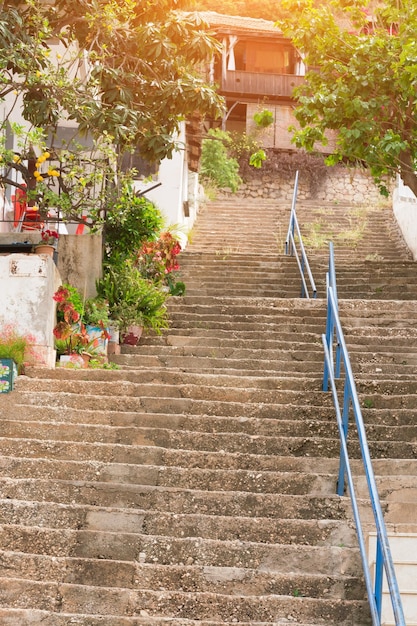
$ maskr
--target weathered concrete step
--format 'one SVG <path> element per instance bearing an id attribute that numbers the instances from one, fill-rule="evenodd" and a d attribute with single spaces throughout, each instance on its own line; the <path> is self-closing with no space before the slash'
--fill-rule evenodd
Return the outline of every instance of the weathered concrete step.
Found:
<path id="1" fill-rule="evenodd" d="M 0 451 L 7 456 L 27 456 L 62 459 L 70 459 L 89 460 L 94 459 L 95 462 L 117 462 L 124 463 L 128 460 L 133 463 L 175 466 L 180 462 L 182 467 L 206 467 L 250 469 L 254 471 L 264 471 L 273 470 L 280 466 L 283 470 L 287 468 L 293 468 L 297 471 L 304 467 L 305 471 L 311 471 L 311 464 L 317 463 L 320 457 L 320 468 L 331 468 L 322 471 L 333 471 L 336 459 L 332 458 L 309 456 L 307 465 L 303 465 L 304 457 L 293 457 L 235 452 L 226 453 L 222 448 L 213 452 L 204 450 L 199 451 L 171 449 L 146 445 L 138 446 L 115 444 L 99 444 L 80 442 L 55 441 L 34 439 L 5 438 L 0 437 Z"/>
<path id="2" fill-rule="evenodd" d="M 272 314 L 281 319 L 293 319 L 302 322 L 312 323 L 318 319 L 324 320 L 326 315 L 325 302 L 314 300 L 309 300 L 274 298 L 259 298 L 254 296 L 250 298 L 230 297 L 217 295 L 213 298 L 200 294 L 191 295 L 187 293 L 181 297 L 171 297 L 167 303 L 169 310 L 186 310 L 190 309 L 198 313 L 208 311 L 246 315 L 267 315 Z"/>
<path id="3" fill-rule="evenodd" d="M 33 626 L 68 626 L 68 624 L 75 623 L 79 626 L 103 626 L 102 616 L 76 614 L 28 609 L 18 609 L 12 608 L 4 609 L 0 607 L 0 618 L 2 626 L 21 626 L 29 623 Z M 151 617 L 146 610 L 141 610 L 142 617 L 106 616 L 106 626 L 220 626 L 224 626 L 225 621 L 214 621 L 213 619 L 196 621 L 191 618 Z M 249 621 L 240 621 L 241 626 L 288 626 L 288 621 L 285 617 L 284 620 L 275 620 L 271 622 Z M 309 623 L 297 621 L 298 626 L 320 626 L 319 622 Z M 364 626 L 364 622 L 348 624 L 350 626 Z M 327 621 L 325 626 L 339 626 L 339 623 L 331 623 Z"/>
<path id="4" fill-rule="evenodd" d="M 319 349 L 323 351 L 321 336 L 317 335 L 313 343 L 309 341 L 304 341 L 300 335 L 297 337 L 291 336 L 289 340 L 265 331 L 260 332 L 252 331 L 233 331 L 221 329 L 188 328 L 178 329 L 174 327 L 159 337 L 142 336 L 138 347 L 123 346 L 123 353 L 136 353 L 140 354 L 140 350 L 143 345 L 159 346 L 163 345 L 174 346 L 207 346 L 245 348 L 268 349 L 286 351 L 290 354 L 299 354 L 303 352 Z"/>
<path id="5" fill-rule="evenodd" d="M 300 320 L 298 317 L 282 316 L 271 310 L 267 315 L 263 314 L 241 314 L 230 311 L 197 311 L 195 306 L 189 309 L 182 309 L 177 312 L 171 310 L 170 319 L 172 325 L 177 325 L 177 322 L 187 321 L 187 323 L 204 322 L 214 322 L 228 325 L 231 321 L 237 325 L 249 323 L 254 324 L 273 326 L 279 325 L 283 332 L 307 332 L 322 333 L 325 326 L 325 318 L 318 319 L 316 323 L 312 323 L 313 320 Z"/>
<path id="6" fill-rule="evenodd" d="M 227 284 L 240 285 L 246 282 L 250 285 L 277 286 L 294 282 L 300 283 L 300 273 L 296 263 L 287 261 L 271 262 L 268 268 L 263 267 L 262 265 L 242 268 L 242 259 L 239 265 L 231 262 L 204 264 L 197 266 L 193 265 L 189 270 L 182 269 L 181 276 L 187 287 L 192 291 L 197 284 L 219 284 L 219 295 L 223 286 Z M 414 262 L 410 262 L 407 266 L 403 265 L 396 265 L 388 261 L 384 266 L 379 265 L 377 270 L 371 267 L 361 267 L 359 263 L 350 268 L 345 265 L 337 274 L 337 285 L 340 289 L 343 285 L 375 287 L 382 284 L 412 288 L 416 283 Z M 325 277 L 327 270 L 323 263 L 318 264 L 313 262 L 310 266 L 315 282 L 325 285 Z"/>
<path id="7" fill-rule="evenodd" d="M 4 526 L 0 529 L 0 537 L 10 551 L 24 553 L 76 558 L 117 560 L 165 565 L 176 565 L 180 563 L 198 566 L 259 569 L 282 574 L 317 574 L 332 576 L 343 574 L 355 576 L 360 567 L 360 557 L 358 548 L 331 546 L 316 546 L 293 544 L 270 544 L 240 541 L 221 541 L 197 537 L 183 538 L 167 536 L 120 533 L 116 527 L 113 532 L 103 532 L 61 529 L 57 530 L 36 527 Z"/>
<path id="8" fill-rule="evenodd" d="M 277 403 L 267 402 L 267 393 L 263 394 L 260 392 L 252 394 L 253 402 L 244 402 L 242 396 L 251 394 L 242 394 L 239 401 L 234 401 L 219 389 L 219 396 L 227 396 L 220 400 L 215 398 L 211 401 L 203 389 L 201 393 L 196 392 L 194 397 L 177 396 L 159 397 L 146 396 L 141 393 L 137 397 L 120 395 L 116 396 L 91 396 L 87 397 L 76 393 L 67 393 L 63 391 L 56 393 L 45 391 L 37 393 L 36 402 L 37 406 L 45 406 L 81 409 L 92 409 L 106 411 L 131 411 L 186 414 L 196 414 L 202 412 L 208 415 L 239 415 L 247 417 L 259 417 L 263 415 L 270 417 L 278 406 L 284 403 L 292 405 L 296 403 L 319 407 L 331 405 L 331 398 L 322 392 L 306 392 L 284 390 L 273 393 Z M 33 405 L 33 393 L 29 391 L 15 391 L 14 396 L 17 405 Z M 397 403 L 385 408 L 401 408 L 402 404 Z M 235 395 L 239 399 L 237 387 Z"/>
<path id="9" fill-rule="evenodd" d="M 359 393 L 363 395 L 367 393 L 394 396 L 402 396 L 415 395 L 417 392 L 417 380 L 399 381 L 387 379 L 382 381 L 366 380 L 362 379 L 358 381 L 356 386 Z"/>
<path id="10" fill-rule="evenodd" d="M 169 300 L 169 306 L 189 306 L 207 306 L 224 307 L 232 310 L 235 306 L 241 313 L 276 311 L 277 315 L 283 316 L 287 315 L 291 318 L 298 318 L 302 320 L 311 320 L 317 318 L 326 319 L 326 304 L 324 300 L 294 298 L 290 299 L 282 298 L 260 298 L 254 297 L 246 298 L 223 296 L 218 294 L 214 297 L 187 294 L 183 297 L 177 297 Z M 353 300 L 339 298 L 339 312 L 343 325 L 349 325 L 349 321 L 358 328 L 383 325 L 394 328 L 401 324 L 405 327 L 410 326 L 409 321 L 417 318 L 417 308 L 414 302 L 391 299 L 380 302 L 370 302 L 366 300 Z"/>
<path id="11" fill-rule="evenodd" d="M 331 403 L 320 407 L 307 405 L 303 406 L 291 405 L 274 405 L 272 413 L 249 417 L 240 412 L 230 415 L 224 415 L 212 413 L 186 413 L 129 411 L 125 410 L 113 411 L 109 409 L 104 412 L 92 409 L 79 410 L 58 406 L 42 407 L 41 411 L 32 404 L 22 404 L 19 418 L 19 422 L 32 421 L 72 424 L 99 424 L 104 427 L 111 426 L 120 428 L 129 427 L 145 427 L 178 429 L 213 433 L 220 432 L 234 432 L 255 435 L 269 435 L 281 427 L 276 421 L 284 421 L 282 428 L 286 429 L 286 424 L 296 432 L 299 427 L 295 422 L 301 421 L 305 427 L 313 429 L 328 424 L 331 428 L 335 423 L 335 410 Z M 368 403 L 362 399 L 362 413 L 367 425 L 390 426 L 400 429 L 405 426 L 414 426 L 417 418 L 417 410 L 399 409 L 394 410 L 384 409 L 377 412 L 367 408 Z M 3 399 L 0 414 L 5 421 L 12 417 L 7 409 L 7 403 Z"/>
<path id="12" fill-rule="evenodd" d="M 171 318 L 171 327 L 178 329 L 191 327 L 208 329 L 212 328 L 221 329 L 223 333 L 228 330 L 235 332 L 248 331 L 264 333 L 277 333 L 282 340 L 292 336 L 293 341 L 298 334 L 302 342 L 305 337 L 316 337 L 321 335 L 325 330 L 325 322 L 316 326 L 311 325 L 307 326 L 289 321 L 283 322 L 274 318 L 274 316 L 266 317 L 257 317 L 245 316 L 239 319 L 239 316 L 227 315 L 188 315 L 174 314 Z"/>
<path id="13" fill-rule="evenodd" d="M 134 447 L 144 445 L 183 450 L 215 451 L 220 449 L 230 452 L 269 455 L 276 453 L 281 455 L 290 454 L 299 456 L 316 452 L 316 456 L 337 456 L 338 446 L 336 426 L 327 426 L 328 436 L 319 438 L 314 434 L 310 436 L 306 433 L 301 436 L 266 436 L 231 433 L 221 433 L 211 434 L 204 432 L 173 430 L 166 428 L 103 428 L 91 425 L 65 425 L 61 423 L 45 423 L 11 421 L 4 423 L 3 436 L 30 439 L 35 428 L 37 440 L 55 442 L 88 442 L 97 447 L 114 444 Z M 396 456 L 413 456 L 414 449 L 411 444 L 405 443 L 401 446 L 394 442 L 379 441 L 378 448 L 381 453 L 396 452 Z M 370 442 L 371 447 L 375 449 L 376 443 Z"/>
<path id="14" fill-rule="evenodd" d="M 246 454 L 270 455 L 274 454 L 302 456 L 302 454 L 329 457 L 337 457 L 339 449 L 336 426 L 329 424 L 323 424 L 323 433 L 318 436 L 313 425 L 311 436 L 307 430 L 298 436 L 288 423 L 283 426 L 284 433 L 274 436 L 267 436 L 230 433 L 221 433 L 211 434 L 203 432 L 172 430 L 165 428 L 104 428 L 84 424 L 76 426 L 59 423 L 9 422 L 4 423 L 4 436 L 29 439 L 35 427 L 37 439 L 53 442 L 69 441 L 76 443 L 83 441 L 99 447 L 105 444 L 129 445 L 134 447 L 144 445 L 183 450 L 215 451 L 221 449 L 228 453 L 232 452 Z M 391 429 L 374 428 L 375 435 L 387 434 L 388 440 L 377 439 L 368 441 L 371 452 L 376 457 L 413 458 L 417 457 L 417 443 L 395 440 Z M 358 455 L 357 445 L 353 440 L 350 444 L 350 454 L 355 457 Z M 287 435 L 288 430 L 292 435 Z"/>
<path id="15" fill-rule="evenodd" d="M 398 473 L 391 475 L 379 475 L 377 478 L 378 491 L 381 501 L 393 502 L 398 501 L 406 501 L 413 504 L 417 513 L 417 499 L 416 494 L 417 472 L 412 474 L 406 475 Z M 361 476 L 355 480 L 355 486 L 358 497 L 362 499 L 366 498 L 367 488 L 366 476 Z M 395 471 L 395 465 L 392 470 Z"/>
<path id="16" fill-rule="evenodd" d="M 347 299 L 364 299 L 381 301 L 394 299 L 405 301 L 415 301 L 417 298 L 417 287 L 407 289 L 391 287 L 389 285 L 361 288 L 354 285 L 350 285 L 339 288 L 338 292 L 340 297 Z M 226 291 L 231 297 L 249 297 L 255 295 L 274 298 L 278 296 L 289 298 L 301 297 L 301 287 L 296 284 L 292 284 L 284 285 L 282 284 L 278 287 L 258 286 L 255 291 L 246 285 L 238 286 L 230 285 Z M 214 296 L 218 293 L 219 289 L 218 285 L 200 284 L 196 288 L 197 291 L 207 296 Z M 325 299 L 326 295 L 325 287 L 320 288 L 320 284 L 318 283 L 317 300 Z"/>
<path id="17" fill-rule="evenodd" d="M 353 600 L 363 596 L 364 583 L 360 578 L 342 575 L 332 577 L 315 574 L 282 574 L 239 567 L 229 567 L 164 565 L 104 560 L 82 559 L 63 557 L 51 557 L 32 554 L 28 555 L 2 551 L 0 562 L 0 576 L 5 576 L 12 570 L 15 578 L 42 581 L 58 580 L 68 584 L 80 584 L 89 586 L 120 587 L 127 589 L 152 589 L 162 588 L 167 591 L 174 591 L 180 588 L 185 592 L 226 593 L 233 595 L 252 595 L 255 588 L 258 595 L 280 595 L 347 599 Z"/>
<path id="18" fill-rule="evenodd" d="M 306 360 L 301 362 L 265 359 L 244 360 L 240 358 L 233 359 L 223 358 L 198 357 L 193 355 L 185 356 L 173 356 L 153 355 L 149 354 L 140 356 L 130 355 L 122 355 L 112 358 L 112 361 L 126 369 L 136 369 L 158 367 L 163 367 L 169 369 L 178 369 L 192 373 L 219 374 L 233 376 L 254 376 L 252 377 L 279 375 L 279 376 L 292 375 L 299 373 L 306 377 L 318 377 L 322 368 L 321 360 L 317 357 L 315 361 Z"/>
<path id="19" fill-rule="evenodd" d="M 307 351 L 320 345 L 322 350 L 321 335 L 313 333 L 295 333 L 281 334 L 278 329 L 275 333 L 270 329 L 260 330 L 244 328 L 232 330 L 232 326 L 228 329 L 223 328 L 219 325 L 201 325 L 194 327 L 185 324 L 180 327 L 171 327 L 166 336 L 161 337 L 158 341 L 176 345 L 185 345 L 185 338 L 189 337 L 188 343 L 194 344 L 204 342 L 199 345 L 209 345 L 222 344 L 224 336 L 230 345 L 240 346 L 246 341 L 248 346 L 253 345 L 255 341 L 257 345 L 264 341 L 269 341 L 269 346 L 274 346 L 278 349 L 299 350 L 303 343 Z M 384 337 L 380 334 L 367 340 L 365 335 L 356 334 L 351 337 L 347 334 L 345 338 L 348 349 L 378 353 L 378 348 L 384 351 L 400 352 L 417 353 L 417 338 L 411 332 L 408 342 L 401 332 L 396 336 L 392 331 Z M 148 342 L 145 337 L 144 343 L 151 343 L 157 345 L 157 340 L 153 338 Z M 181 339 L 173 339 L 179 335 Z M 198 342 L 194 341 L 197 336 Z"/>
<path id="20" fill-rule="evenodd" d="M 16 388 L 20 393 L 31 391 L 41 392 L 46 391 L 52 392 L 65 390 L 69 393 L 88 393 L 92 396 L 103 395 L 142 396 L 159 395 L 167 397 L 199 397 L 201 388 L 208 390 L 211 398 L 216 399 L 216 392 L 222 397 L 225 392 L 230 390 L 230 400 L 233 400 L 234 389 L 238 389 L 240 394 L 249 393 L 248 402 L 252 393 L 265 391 L 263 401 L 268 402 L 268 393 L 283 390 L 293 391 L 300 389 L 299 377 L 273 375 L 269 377 L 261 376 L 240 376 L 182 372 L 177 370 L 167 371 L 163 368 L 134 370 L 65 370 L 65 368 L 57 368 L 52 370 L 43 369 L 35 376 L 22 376 L 17 379 Z M 320 377 L 303 385 L 304 389 L 314 391 L 320 388 Z M 240 395 L 240 401 L 244 396 Z"/>
<path id="21" fill-rule="evenodd" d="M 318 405 L 325 400 L 325 396 L 321 391 L 321 378 L 305 379 L 300 391 L 300 381 L 298 376 L 249 377 L 181 372 L 171 374 L 162 369 L 141 371 L 129 370 L 115 370 L 109 380 L 88 380 L 88 373 L 76 378 L 66 379 L 64 368 L 55 374 L 56 378 L 18 378 L 17 392 L 21 395 L 35 392 L 41 406 L 44 394 L 65 391 L 67 395 L 84 395 L 87 402 L 89 397 L 96 397 L 104 400 L 108 397 L 141 398 L 151 397 L 207 399 L 211 398 L 215 401 L 228 401 L 276 403 L 283 401 L 302 400 L 309 391 L 312 403 Z"/>
<path id="22" fill-rule="evenodd" d="M 329 437 L 336 432 L 335 410 L 330 405 L 327 411 L 320 407 L 314 412 L 306 410 L 301 406 L 294 408 L 281 405 L 272 417 L 254 418 L 215 416 L 184 415 L 165 413 L 158 414 L 128 411 L 129 415 L 115 411 L 105 419 L 100 411 L 79 412 L 67 411 L 68 419 L 57 406 L 50 406 L 39 415 L 35 407 L 29 407 L 22 418 L 10 419 L 4 414 L 2 436 L 29 437 L 34 427 L 35 420 L 39 422 L 37 437 L 56 436 L 59 430 L 59 439 L 78 441 L 81 435 L 84 441 L 103 443 L 110 442 L 137 445 L 146 441 L 165 445 L 166 441 L 159 438 L 159 431 L 167 433 L 166 437 L 170 438 L 169 431 L 181 430 L 185 437 L 198 433 L 218 434 L 219 445 L 225 433 L 233 433 L 237 436 L 276 437 Z M 382 415 L 377 415 L 372 409 L 375 403 L 371 395 L 361 392 L 360 401 L 366 421 L 369 438 L 384 442 L 393 441 L 413 441 L 417 434 L 417 428 L 414 424 L 416 410 L 405 420 L 407 414 L 387 411 Z M 358 387 L 362 386 L 359 378 Z"/>
<path id="23" fill-rule="evenodd" d="M 57 460 L 3 457 L 0 469 L 0 476 L 11 479 L 28 477 L 44 479 L 50 477 L 59 480 L 66 480 L 69 474 L 76 481 L 85 480 L 91 482 L 114 482 L 132 485 L 148 485 L 214 491 L 236 491 L 258 493 L 310 494 L 325 495 L 335 490 L 335 476 L 318 472 L 305 473 L 287 472 L 254 472 L 247 470 L 204 469 L 200 468 L 164 467 L 147 464 L 146 465 L 90 462 L 84 461 Z"/>
<path id="24" fill-rule="evenodd" d="M 286 286 L 284 285 L 280 285 L 276 287 L 268 287 L 262 288 L 262 285 L 255 288 L 249 288 L 245 285 L 239 286 L 229 285 L 227 289 L 224 287 L 224 294 L 234 298 L 239 297 L 244 298 L 248 298 L 256 296 L 262 298 L 284 298 L 293 299 L 301 296 L 301 289 L 300 285 L 291 283 Z M 216 296 L 219 292 L 219 287 L 214 284 L 211 287 L 210 284 L 202 285 L 199 283 L 195 287 L 195 292 L 201 294 L 208 296 Z M 189 289 L 192 294 L 192 284 Z M 323 290 L 323 297 L 325 295 Z"/>
<path id="25" fill-rule="evenodd" d="M 326 421 L 331 417 L 333 409 L 331 395 L 320 392 L 319 395 L 312 393 L 308 393 L 308 401 L 295 405 L 290 399 L 286 408 L 281 404 L 225 402 L 180 398 L 116 398 L 109 396 L 105 398 L 98 396 L 94 397 L 95 411 L 123 412 L 154 413 L 178 416 L 203 414 L 208 416 L 270 419 L 283 418 L 286 414 L 288 419 L 303 417 L 317 420 L 318 416 L 323 415 Z M 408 399 L 401 396 L 383 396 L 366 394 L 363 398 L 362 403 L 365 417 L 372 423 L 374 420 L 371 409 L 377 408 L 381 410 L 381 422 L 387 425 L 397 423 L 401 425 L 412 424 L 415 416 L 412 397 Z M 37 400 L 37 406 L 60 410 L 91 410 L 81 395 L 62 393 L 57 394 L 43 392 Z M 22 406 L 33 407 L 32 394 L 21 392 L 14 392 L 13 401 Z M 4 418 L 9 418 L 8 407 L 9 403 L 0 410 Z M 394 402 L 385 402 L 385 398 L 394 399 Z M 178 421 L 172 416 L 174 428 Z"/>
<path id="26" fill-rule="evenodd" d="M 290 616 L 297 620 L 308 621 L 316 619 L 325 620 L 345 626 L 350 626 L 354 623 L 363 624 L 369 623 L 367 604 L 363 601 L 306 598 L 282 596 L 236 596 L 232 598 L 226 595 L 203 593 L 194 593 L 190 595 L 181 592 L 147 591 L 138 591 L 108 588 L 99 593 L 96 588 L 78 585 L 60 584 L 58 597 L 55 583 L 30 582 L 19 579 L 1 579 L 0 598 L 2 606 L 10 605 L 14 608 L 29 608 L 54 611 L 59 609 L 68 613 L 87 612 L 93 615 L 112 616 L 123 616 L 127 612 L 133 615 L 139 615 L 144 611 L 148 614 L 157 616 L 186 617 L 191 615 L 198 620 L 213 619 L 213 606 L 216 618 L 228 622 L 247 620 L 275 621 Z"/>
<path id="27" fill-rule="evenodd" d="M 322 546 L 326 545 L 343 546 L 357 548 L 356 534 L 351 522 L 341 519 L 334 520 L 322 519 L 282 519 L 276 516 L 272 518 L 240 516 L 238 520 L 233 516 L 229 517 L 220 514 L 208 515 L 201 513 L 182 514 L 148 510 L 107 508 L 98 506 L 70 504 L 56 504 L 52 502 L 27 502 L 7 499 L 1 501 L 0 521 L 2 525 L 12 525 L 24 527 L 39 527 L 53 529 L 82 530 L 99 532 L 116 531 L 120 533 L 138 533 L 180 538 L 191 537 L 221 541 L 242 541 L 254 543 L 272 543 L 310 545 Z"/>
<path id="28" fill-rule="evenodd" d="M 113 483 L 112 490 L 107 483 L 82 481 L 29 479 L 17 479 L 9 480 L 0 478 L 0 496 L 4 499 L 10 499 L 50 502 L 65 504 L 71 503 L 82 505 L 94 503 L 101 507 L 136 508 L 157 511 L 163 511 L 175 514 L 193 514 L 216 515 L 254 517 L 276 517 L 278 510 L 280 519 L 350 519 L 350 501 L 335 495 L 320 496 L 265 494 L 255 494 L 243 492 L 235 492 L 232 498 L 229 492 L 186 491 L 173 488 L 163 488 L 146 485 L 128 485 L 121 483 Z"/>
<path id="29" fill-rule="evenodd" d="M 303 320 L 308 319 L 314 319 L 316 316 L 325 317 L 326 311 L 326 303 L 322 301 L 311 299 L 309 300 L 297 298 L 288 299 L 284 298 L 265 298 L 253 296 L 248 298 L 233 297 L 223 294 L 218 294 L 214 297 L 209 298 L 201 294 L 188 294 L 186 291 L 186 295 L 181 297 L 172 297 L 168 302 L 168 306 L 182 305 L 218 307 L 223 307 L 233 310 L 236 306 L 238 311 L 252 313 L 274 311 L 279 315 L 287 315 L 291 317 L 298 317 Z"/>
<path id="30" fill-rule="evenodd" d="M 323 347 L 320 334 L 313 344 L 291 341 L 282 341 L 278 339 L 272 339 L 264 334 L 258 339 L 249 336 L 245 333 L 238 335 L 220 330 L 216 331 L 195 331 L 186 334 L 186 330 L 178 331 L 171 329 L 168 334 L 156 337 L 142 337 L 139 346 L 123 346 L 122 353 L 135 355 L 159 353 L 163 356 L 178 353 L 186 355 L 190 350 L 197 356 L 213 355 L 213 349 L 216 354 L 227 356 L 237 350 L 244 356 L 243 350 L 248 350 L 247 354 L 253 354 L 259 356 L 265 355 L 272 358 L 278 356 L 301 361 L 313 355 L 315 359 L 319 355 L 324 363 Z M 409 344 L 398 346 L 394 338 L 380 335 L 366 342 L 366 337 L 345 336 L 351 360 L 359 359 L 363 362 L 375 363 L 379 360 L 407 365 L 403 360 L 417 358 L 417 348 L 412 345 L 416 342 L 410 335 Z"/>

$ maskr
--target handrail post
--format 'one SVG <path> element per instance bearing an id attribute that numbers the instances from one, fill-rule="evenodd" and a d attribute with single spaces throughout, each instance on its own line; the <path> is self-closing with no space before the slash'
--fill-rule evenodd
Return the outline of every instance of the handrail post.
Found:
<path id="1" fill-rule="evenodd" d="M 374 589 L 374 593 L 375 601 L 379 617 L 381 618 L 382 610 L 382 599 L 383 577 L 383 556 L 380 539 L 377 534 L 376 549 L 376 555 Z"/>

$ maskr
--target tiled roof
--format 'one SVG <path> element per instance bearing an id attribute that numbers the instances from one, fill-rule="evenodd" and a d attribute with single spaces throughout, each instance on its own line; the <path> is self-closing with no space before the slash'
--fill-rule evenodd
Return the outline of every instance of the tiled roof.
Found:
<path id="1" fill-rule="evenodd" d="M 223 15 L 213 11 L 203 11 L 199 13 L 203 19 L 207 22 L 212 30 L 220 29 L 223 31 L 244 31 L 261 33 L 268 35 L 282 36 L 281 30 L 274 26 L 274 22 L 262 19 L 246 17 Z"/>

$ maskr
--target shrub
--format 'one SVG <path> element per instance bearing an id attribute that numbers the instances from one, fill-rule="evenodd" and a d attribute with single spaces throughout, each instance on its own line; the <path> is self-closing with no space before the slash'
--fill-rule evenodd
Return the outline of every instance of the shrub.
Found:
<path id="1" fill-rule="evenodd" d="M 233 192 L 237 191 L 242 181 L 239 175 L 239 165 L 236 159 L 228 156 L 227 146 L 230 146 L 232 140 L 229 133 L 216 129 L 211 129 L 208 133 L 208 137 L 202 141 L 202 151 L 200 172 L 204 184 L 204 178 L 218 188 L 229 187 Z"/>

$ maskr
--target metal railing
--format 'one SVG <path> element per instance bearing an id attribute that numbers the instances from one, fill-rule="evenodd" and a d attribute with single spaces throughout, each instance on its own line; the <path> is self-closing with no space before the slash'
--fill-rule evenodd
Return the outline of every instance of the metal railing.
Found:
<path id="1" fill-rule="evenodd" d="M 294 187 L 289 226 L 285 246 L 285 254 L 295 256 L 300 273 L 302 283 L 301 292 L 301 297 L 310 298 L 310 291 L 313 298 L 317 297 L 317 290 L 303 242 L 299 226 L 295 208 L 298 189 L 298 183 L 299 171 L 296 172 Z M 309 287 L 307 286 L 306 272 L 309 283 Z"/>
<path id="2" fill-rule="evenodd" d="M 382 596 L 382 587 L 384 570 L 388 585 L 396 626 L 405 626 L 404 614 L 384 520 L 368 446 L 365 429 L 348 352 L 339 318 L 333 245 L 330 244 L 329 270 L 327 280 L 327 312 L 326 333 L 322 335 L 325 358 L 323 385 L 323 391 L 327 391 L 330 384 L 336 411 L 337 422 L 341 444 L 340 461 L 337 488 L 338 495 L 343 495 L 346 476 L 349 489 L 360 550 L 365 581 L 371 613 L 373 626 L 381 626 Z M 364 469 L 375 522 L 377 539 L 375 572 L 373 582 L 368 562 L 364 537 L 347 449 L 349 414 L 351 407 L 355 419 Z M 340 377 L 342 364 L 344 372 L 343 390 L 338 392 L 335 379 Z M 343 409 L 340 408 L 339 393 L 343 399 Z"/>

